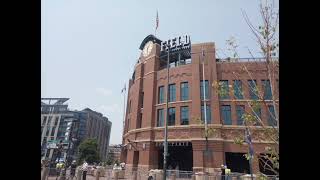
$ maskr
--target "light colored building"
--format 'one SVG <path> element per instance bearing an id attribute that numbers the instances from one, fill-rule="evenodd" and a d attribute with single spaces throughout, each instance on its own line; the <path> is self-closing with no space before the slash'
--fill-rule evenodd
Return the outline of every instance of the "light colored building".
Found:
<path id="1" fill-rule="evenodd" d="M 65 102 L 69 100 L 69 98 L 42 98 L 41 101 L 41 158 L 47 158 L 53 161 L 57 159 L 59 152 L 56 145 L 62 142 L 63 146 L 63 153 L 60 153 L 60 158 L 65 159 L 68 157 L 68 160 L 77 158 L 77 147 L 84 139 L 91 138 L 97 139 L 99 151 L 99 155 L 102 161 L 105 161 L 108 152 L 108 148 L 112 123 L 100 113 L 87 108 L 81 111 L 72 111 L 68 109 L 68 106 Z M 66 152 L 69 147 L 68 156 Z"/>
<path id="2" fill-rule="evenodd" d="M 113 161 L 119 160 L 117 161 L 120 162 L 121 149 L 122 145 L 120 144 L 113 144 L 115 145 L 111 145 L 109 146 L 108 157 L 112 159 L 113 159 Z"/>

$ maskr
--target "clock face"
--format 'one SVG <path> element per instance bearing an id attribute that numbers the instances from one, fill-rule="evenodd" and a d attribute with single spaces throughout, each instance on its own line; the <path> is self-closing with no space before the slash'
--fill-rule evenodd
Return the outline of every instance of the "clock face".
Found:
<path id="1" fill-rule="evenodd" d="M 151 52 L 153 46 L 153 42 L 151 41 L 149 41 L 149 43 L 148 41 L 144 47 L 143 52 L 143 56 L 148 56 Z"/>

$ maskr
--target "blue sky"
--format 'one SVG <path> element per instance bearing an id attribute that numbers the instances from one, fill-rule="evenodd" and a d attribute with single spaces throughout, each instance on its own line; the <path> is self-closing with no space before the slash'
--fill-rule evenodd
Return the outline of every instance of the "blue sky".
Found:
<path id="1" fill-rule="evenodd" d="M 245 10 L 253 23 L 258 25 L 260 21 L 258 5 L 259 0 L 164 0 L 158 1 L 148 0 L 42 0 L 41 17 L 41 97 L 69 97 L 69 108 L 81 110 L 87 107 L 104 114 L 113 124 L 110 140 L 110 144 L 121 143 L 123 115 L 123 98 L 121 90 L 132 74 L 134 65 L 140 54 L 139 46 L 142 40 L 148 35 L 154 33 L 156 14 L 157 9 L 159 14 L 159 27 L 157 33 L 158 38 L 164 40 L 186 34 L 190 35 L 192 43 L 209 42 L 215 42 L 217 48 L 222 50 L 217 52 L 219 56 L 223 56 L 222 49 L 226 54 L 226 40 L 232 36 L 236 37 L 239 44 L 239 53 L 241 57 L 249 57 L 245 47 L 247 46 L 258 56 L 257 44 L 242 16 L 241 9 Z"/>

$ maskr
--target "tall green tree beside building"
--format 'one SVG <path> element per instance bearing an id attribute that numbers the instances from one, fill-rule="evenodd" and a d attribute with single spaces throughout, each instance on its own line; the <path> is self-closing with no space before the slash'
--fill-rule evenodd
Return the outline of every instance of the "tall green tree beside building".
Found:
<path id="1" fill-rule="evenodd" d="M 96 162 L 97 164 L 100 160 L 98 146 L 97 140 L 95 139 L 89 139 L 91 138 L 84 140 L 79 146 L 79 163 L 81 163 L 85 160 L 86 161 L 90 164 Z"/>

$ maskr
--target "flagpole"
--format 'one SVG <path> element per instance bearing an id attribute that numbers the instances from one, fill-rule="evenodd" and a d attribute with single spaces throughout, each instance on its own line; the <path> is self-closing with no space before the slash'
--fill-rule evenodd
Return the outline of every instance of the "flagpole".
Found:
<path id="1" fill-rule="evenodd" d="M 124 90 L 124 94 L 122 90 L 123 96 L 123 101 L 124 99 L 123 104 L 123 136 L 124 138 L 125 130 L 125 100 L 126 88 L 126 84 L 123 90 Z"/>
<path id="2" fill-rule="evenodd" d="M 156 38 L 156 31 L 158 27 L 159 20 L 158 15 L 158 9 L 157 11 L 156 18 L 156 22 L 155 33 L 154 34 Z"/>
<path id="3" fill-rule="evenodd" d="M 203 89 L 204 105 L 204 115 L 205 125 L 206 139 L 207 141 L 207 114 L 206 101 L 206 97 L 207 99 L 205 92 L 205 74 L 204 69 L 205 71 L 204 64 L 204 51 L 202 47 L 202 65 L 203 79 L 202 84 L 203 82 Z"/>

